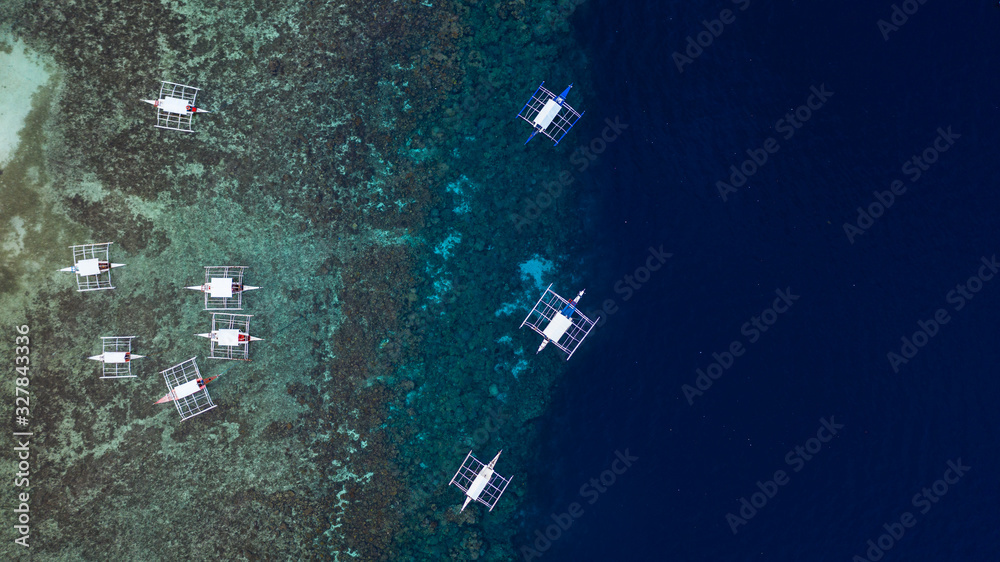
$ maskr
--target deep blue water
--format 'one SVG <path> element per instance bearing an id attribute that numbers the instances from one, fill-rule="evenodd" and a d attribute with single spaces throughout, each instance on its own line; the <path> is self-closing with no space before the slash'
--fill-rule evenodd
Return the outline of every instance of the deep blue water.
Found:
<path id="1" fill-rule="evenodd" d="M 573 358 L 543 425 L 547 445 L 526 484 L 536 502 L 526 510 L 519 545 L 530 546 L 552 519 L 576 501 L 584 510 L 538 560 L 853 560 L 908 511 L 914 524 L 885 552 L 883 560 L 994 560 L 999 550 L 997 410 L 1000 279 L 989 279 L 961 309 L 946 295 L 980 270 L 981 258 L 1000 254 L 997 61 L 999 9 L 993 1 L 969 5 L 929 0 L 885 41 L 876 23 L 891 16 L 893 2 L 750 2 L 745 11 L 730 1 L 681 2 L 589 0 L 573 18 L 597 79 L 585 99 L 587 113 L 565 142 L 574 147 L 600 135 L 605 116 L 630 124 L 579 181 L 593 251 L 583 259 L 588 291 L 584 309 L 612 298 L 619 308 Z M 736 18 L 681 74 L 670 56 L 728 7 Z M 780 146 L 743 186 L 723 200 L 715 185 L 772 136 Z M 746 350 L 691 406 L 681 390 L 735 340 Z M 843 228 L 898 178 L 906 189 L 852 245 Z M 895 373 L 886 356 L 942 308 L 949 320 Z M 734 535 L 727 517 L 780 469 L 789 479 Z M 778 288 L 800 297 L 753 344 L 740 327 L 771 306 Z M 649 246 L 674 254 L 628 299 L 613 287 L 647 260 Z M 833 93 L 789 139 L 774 126 L 822 85 Z M 948 126 L 959 136 L 915 182 L 900 167 L 914 155 L 923 153 Z M 637 460 L 601 494 L 580 496 L 581 486 L 608 469 L 626 448 Z M 817 435 L 823 417 L 843 426 L 808 462 L 786 461 L 787 454 Z M 946 476 L 947 462 L 959 460 L 971 468 L 931 504 L 912 497 Z"/>

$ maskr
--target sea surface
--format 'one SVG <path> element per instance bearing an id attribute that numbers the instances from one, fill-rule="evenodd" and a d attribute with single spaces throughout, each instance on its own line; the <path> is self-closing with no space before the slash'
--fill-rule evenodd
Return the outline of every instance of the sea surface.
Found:
<path id="1" fill-rule="evenodd" d="M 538 496 L 521 523 L 520 546 L 546 546 L 538 536 L 575 502 L 583 511 L 538 560 L 992 560 L 998 550 L 996 409 L 999 287 L 994 278 L 999 247 L 997 180 L 996 32 L 1000 11 L 995 4 L 918 3 L 616 2 L 588 1 L 573 25 L 592 54 L 595 119 L 578 127 L 576 142 L 598 134 L 602 116 L 619 116 L 631 126 L 586 177 L 596 191 L 591 213 L 588 294 L 592 305 L 611 298 L 619 307 L 571 362 L 542 424 L 548 437 L 528 486 Z M 727 8 L 735 20 L 680 69 L 671 59 Z M 779 146 L 742 186 L 729 191 L 732 164 L 739 167 L 772 138 Z M 651 248 L 661 248 L 674 255 L 635 289 Z M 787 114 L 808 103 L 816 88 L 833 92 L 825 102 L 815 97 L 789 133 Z M 786 312 L 769 313 L 778 291 L 797 296 Z M 698 387 L 698 374 L 712 368 L 717 353 L 728 366 Z M 896 19 L 898 30 L 879 31 L 897 8 L 916 12 Z M 903 338 L 917 343 L 903 363 L 887 357 L 904 351 Z M 615 458 L 625 452 L 636 458 L 626 470 Z M 934 163 L 903 168 L 916 155 Z M 758 333 L 752 319 L 774 322 Z M 743 355 L 723 356 L 738 341 Z M 903 194 L 885 195 L 897 179 Z M 684 384 L 700 390 L 688 401 Z M 603 476 L 606 492 L 593 493 Z M 948 323 L 934 325 L 939 310 Z M 874 218 L 859 218 L 859 206 Z"/>
<path id="2" fill-rule="evenodd" d="M 3 378 L 3 546 L 3 560 L 403 560 L 763 561 L 994 560 L 1000 548 L 996 383 L 1000 257 L 997 70 L 1000 9 L 993 3 L 900 2 L 513 0 L 406 2 L 212 1 L 13 0 L 0 6 L 0 350 L 0 362 L 30 357 L 29 385 L 12 375 Z M 205 339 L 212 318 L 195 292 L 208 265 L 248 266 L 243 314 L 252 314 L 250 362 L 210 360 Z M 598 323 L 570 360 L 519 324 L 548 286 L 567 299 L 586 289 L 578 309 Z M 556 92 L 573 83 L 567 102 L 585 114 L 557 147 L 515 115 L 541 82 Z M 160 372 L 193 356 L 206 376 L 216 408 L 182 422 L 174 408 L 151 404 L 168 390 Z M 156 129 L 150 105 L 164 79 L 200 87 L 193 134 Z M 468 505 L 450 479 L 470 451 L 511 481 L 495 508 Z M 72 278 L 70 244 L 112 242 L 114 290 L 79 294 Z M 100 336 L 135 335 L 134 379 L 100 380 Z M 12 452 L 30 430 L 28 467 Z M 31 405 L 13 402 L 26 387 Z"/>

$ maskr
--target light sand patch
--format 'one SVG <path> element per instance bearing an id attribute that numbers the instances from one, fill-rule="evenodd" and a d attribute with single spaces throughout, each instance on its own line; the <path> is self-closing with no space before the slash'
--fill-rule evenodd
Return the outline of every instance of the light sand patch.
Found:
<path id="1" fill-rule="evenodd" d="M 544 277 L 553 270 L 553 262 L 536 254 L 529 260 L 519 265 L 522 279 L 526 281 L 533 281 L 536 286 L 539 290 L 544 290 L 546 286 L 543 280 Z"/>
<path id="2" fill-rule="evenodd" d="M 13 39 L 8 33 L 0 32 L 0 74 L 3 78 L 0 82 L 0 168 L 9 162 L 16 151 L 19 140 L 19 134 L 31 109 L 30 98 L 49 80 L 50 73 L 45 62 L 39 55 L 28 50 L 22 41 Z"/>
<path id="3" fill-rule="evenodd" d="M 26 233 L 24 220 L 19 216 L 15 216 L 10 221 L 10 228 L 0 247 L 13 256 L 17 256 L 24 248 L 24 237 Z"/>
<path id="4" fill-rule="evenodd" d="M 69 198 L 75 195 L 81 196 L 84 201 L 91 203 L 99 202 L 104 198 L 106 191 L 103 186 L 96 178 L 93 174 L 87 174 L 80 181 L 66 188 L 66 193 Z"/>

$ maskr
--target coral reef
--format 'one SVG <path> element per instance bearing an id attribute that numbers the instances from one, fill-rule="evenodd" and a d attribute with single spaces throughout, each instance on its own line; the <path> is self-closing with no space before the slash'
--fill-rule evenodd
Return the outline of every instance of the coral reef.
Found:
<path id="1" fill-rule="evenodd" d="M 586 82 L 585 60 L 559 60 L 572 47 L 567 19 L 577 1 L 360 2 L 168 0 L 138 3 L 89 0 L 45 0 L 0 9 L 0 26 L 52 61 L 55 78 L 37 95 L 16 155 L 0 177 L 0 222 L 24 222 L 20 250 L 1 249 L 0 298 L 8 321 L 31 325 L 35 349 L 45 357 L 32 382 L 42 404 L 32 421 L 41 453 L 36 466 L 37 556 L 60 558 L 170 559 L 510 560 L 518 486 L 488 516 L 475 506 L 460 514 L 461 494 L 446 483 L 468 448 L 506 448 L 502 462 L 508 474 L 527 464 L 534 436 L 531 424 L 561 368 L 557 356 L 540 356 L 528 374 L 512 371 L 518 346 L 500 338 L 515 331 L 518 319 L 493 313 L 510 295 L 532 295 L 535 283 L 521 278 L 516 264 L 539 252 L 555 260 L 572 250 L 573 196 L 567 193 L 525 233 L 516 232 L 508 216 L 565 166 L 569 149 L 539 146 L 518 150 L 528 130 L 511 119 L 538 81 Z M 224 374 L 211 388 L 218 409 L 183 423 L 149 403 L 164 392 L 158 370 L 204 352 L 192 334 L 207 323 L 197 300 L 179 288 L 198 282 L 202 266 L 225 262 L 251 266 L 248 282 L 265 287 L 245 300 L 265 341 L 253 351 L 253 362 L 230 367 L 200 361 L 205 374 Z M 70 259 L 66 245 L 114 241 L 116 291 L 78 295 L 69 276 L 49 273 Z M 202 87 L 198 102 L 213 114 L 196 116 L 193 135 L 155 129 L 150 107 L 138 101 L 155 95 L 161 79 Z M 110 332 L 136 334 L 140 378 L 126 382 L 100 381 L 86 362 L 96 338 Z M 456 232 L 451 252 L 434 250 Z"/>

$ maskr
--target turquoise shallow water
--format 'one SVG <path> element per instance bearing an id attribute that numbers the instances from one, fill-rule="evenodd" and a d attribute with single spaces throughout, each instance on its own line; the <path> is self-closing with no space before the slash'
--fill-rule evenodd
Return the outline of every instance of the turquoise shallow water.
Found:
<path id="1" fill-rule="evenodd" d="M 565 191 L 527 226 L 518 221 L 544 184 L 569 167 L 569 146 L 553 149 L 538 140 L 521 150 L 528 127 L 512 118 L 539 81 L 586 84 L 586 59 L 574 52 L 568 17 L 578 3 L 458 2 L 366 4 L 309 2 L 174 2 L 123 4 L 82 1 L 7 5 L 0 11 L 1 51 L 38 60 L 49 76 L 33 95 L 16 146 L 0 173 L 0 311 L 6 327 L 29 325 L 31 367 L 30 551 L 7 540 L 0 549 L 6 558 L 91 559 L 510 559 L 512 522 L 525 491 L 516 478 L 502 501 L 488 516 L 478 505 L 460 514 L 461 493 L 446 482 L 471 447 L 482 459 L 503 448 L 501 467 L 510 474 L 524 473 L 537 437 L 529 421 L 543 413 L 549 387 L 562 371 L 554 353 L 529 361 L 536 339 L 515 329 L 543 283 L 577 281 L 563 272 L 576 243 L 572 193 Z M 244 296 L 256 341 L 248 364 L 208 360 L 208 343 L 192 334 L 208 331 L 210 319 L 197 294 L 182 287 L 203 283 L 203 265 L 248 265 L 247 283 L 263 287 Z M 151 405 L 167 391 L 159 371 L 192 356 L 207 376 L 222 375 L 208 388 L 218 408 L 182 423 L 172 408 Z M 154 97 L 163 79 L 202 87 L 197 104 L 213 113 L 194 116 L 195 135 L 155 129 L 151 108 L 138 100 Z M 54 272 L 72 261 L 68 245 L 112 241 L 114 291 L 76 293 L 71 275 Z M 102 381 L 90 356 L 100 352 L 100 336 L 135 335 L 135 379 Z M 0 343 L 3 358 L 16 356 L 13 332 Z M 14 381 L 4 380 L 3 393 L 13 397 Z M 4 462 L 4 474 L 12 479 L 16 465 Z"/>

